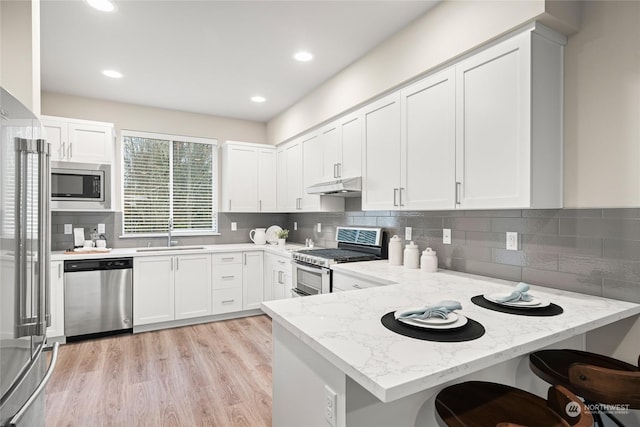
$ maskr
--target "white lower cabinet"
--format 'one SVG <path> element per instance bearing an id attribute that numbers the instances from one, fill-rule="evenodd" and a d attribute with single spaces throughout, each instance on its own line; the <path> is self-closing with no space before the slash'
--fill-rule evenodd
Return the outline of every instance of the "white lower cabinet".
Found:
<path id="1" fill-rule="evenodd" d="M 50 325 L 46 331 L 47 338 L 59 337 L 64 336 L 64 261 L 54 261 L 50 263 L 50 320 Z"/>
<path id="2" fill-rule="evenodd" d="M 262 251 L 243 252 L 243 269 L 242 273 L 243 281 L 243 310 L 259 309 L 261 304 L 264 299 L 264 278 L 263 255 Z"/>
<path id="3" fill-rule="evenodd" d="M 292 281 L 292 271 L 291 258 L 287 256 L 281 256 L 267 253 L 265 256 L 265 271 L 264 275 L 265 281 L 264 285 L 265 293 L 264 297 L 265 301 L 283 299 L 291 297 Z"/>
<path id="4" fill-rule="evenodd" d="M 194 255 L 140 257 L 134 258 L 134 279 L 133 290 L 134 326 L 177 320 L 208 315 L 212 313 L 211 292 L 211 254 L 196 254 Z"/>
<path id="5" fill-rule="evenodd" d="M 242 253 L 231 253 L 227 254 L 213 254 L 213 269 L 214 269 L 212 286 L 213 306 L 213 314 L 220 314 L 239 311 L 243 310 L 243 274 Z"/>
<path id="6" fill-rule="evenodd" d="M 204 316 L 208 315 L 212 313 L 212 288 L 211 284 L 212 270 L 211 254 L 203 254 L 201 255 L 184 255 L 175 257 L 175 320 Z"/>

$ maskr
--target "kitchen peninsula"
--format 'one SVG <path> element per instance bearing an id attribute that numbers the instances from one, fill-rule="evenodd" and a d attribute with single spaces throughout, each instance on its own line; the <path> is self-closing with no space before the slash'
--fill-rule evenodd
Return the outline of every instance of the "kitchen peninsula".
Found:
<path id="1" fill-rule="evenodd" d="M 470 302 L 475 295 L 497 292 L 510 292 L 513 282 L 446 271 L 431 274 L 389 265 L 387 260 L 334 265 L 334 272 L 368 278 L 384 279 L 398 283 L 354 291 L 262 303 L 262 309 L 273 318 L 273 427 L 309 425 L 314 426 L 334 425 L 339 426 L 436 426 L 433 404 L 436 393 L 447 385 L 473 379 L 480 379 L 508 384 L 538 393 L 545 393 L 547 386 L 529 372 L 527 354 L 543 348 L 584 348 L 586 333 L 640 313 L 640 305 L 626 302 L 536 286 L 532 286 L 530 294 L 558 305 L 564 310 L 560 315 L 544 317 L 514 315 L 485 309 Z M 461 301 L 461 314 L 482 324 L 487 332 L 479 338 L 471 341 L 447 343 L 426 341 L 405 337 L 386 329 L 381 323 L 381 316 L 400 308 L 431 304 L 441 300 Z"/>

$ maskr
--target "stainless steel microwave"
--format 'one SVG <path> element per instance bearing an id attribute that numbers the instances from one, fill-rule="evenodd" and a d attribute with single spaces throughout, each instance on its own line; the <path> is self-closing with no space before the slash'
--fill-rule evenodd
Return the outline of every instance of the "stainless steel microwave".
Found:
<path id="1" fill-rule="evenodd" d="M 110 183 L 111 169 L 110 165 L 96 164 L 88 164 L 69 162 L 51 162 L 51 210 L 110 210 Z"/>

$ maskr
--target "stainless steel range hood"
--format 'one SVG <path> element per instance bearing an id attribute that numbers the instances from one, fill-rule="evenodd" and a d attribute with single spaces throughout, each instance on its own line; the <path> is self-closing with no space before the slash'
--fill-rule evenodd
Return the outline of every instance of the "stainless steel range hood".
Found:
<path id="1" fill-rule="evenodd" d="M 361 177 L 354 177 L 352 178 L 348 178 L 322 183 L 316 184 L 306 188 L 306 194 L 323 195 L 327 195 L 345 197 L 361 197 Z"/>

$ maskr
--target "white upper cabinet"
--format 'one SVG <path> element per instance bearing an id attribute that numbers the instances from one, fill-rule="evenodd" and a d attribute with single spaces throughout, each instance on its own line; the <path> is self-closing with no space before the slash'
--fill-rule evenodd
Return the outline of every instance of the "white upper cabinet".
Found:
<path id="1" fill-rule="evenodd" d="M 390 210 L 399 208 L 401 164 L 400 96 L 398 91 L 365 107 L 363 111 L 364 135 L 363 160 L 362 205 L 363 210 Z"/>
<path id="2" fill-rule="evenodd" d="M 228 141 L 223 145 L 222 176 L 222 212 L 258 212 L 265 211 L 272 212 L 276 210 L 276 151 L 275 147 L 249 143 Z"/>
<path id="3" fill-rule="evenodd" d="M 344 211 L 344 198 L 330 197 L 306 194 L 305 188 L 321 181 L 322 175 L 322 141 L 318 132 L 311 132 L 291 142 L 283 144 L 277 148 L 277 157 L 278 171 L 277 188 L 278 210 L 283 212 Z"/>
<path id="4" fill-rule="evenodd" d="M 455 205 L 455 109 L 455 70 L 451 68 L 428 77 L 401 91 L 401 110 L 402 114 L 401 129 L 402 134 L 401 143 L 401 181 L 398 204 L 404 209 L 420 210 L 439 209 L 453 209 Z"/>
<path id="5" fill-rule="evenodd" d="M 361 176 L 362 152 L 362 122 L 361 113 L 357 112 L 345 116 L 335 121 L 321 129 L 320 136 L 322 151 L 322 176 L 318 182 L 327 182 L 343 178 L 357 177 Z"/>
<path id="6" fill-rule="evenodd" d="M 457 121 L 456 148 L 457 156 L 456 171 L 457 207 L 462 209 L 531 208 L 562 208 L 562 90 L 563 38 L 541 27 L 544 37 L 532 31 L 524 32 L 476 54 L 456 65 L 456 117 Z"/>
<path id="7" fill-rule="evenodd" d="M 364 108 L 363 187 L 362 210 L 398 210 L 550 208 L 562 208 L 562 67 L 564 38 L 537 24 L 527 30 L 472 55 L 466 59 L 401 90 L 376 101 Z"/>
<path id="8" fill-rule="evenodd" d="M 108 123 L 47 116 L 42 116 L 41 118 L 46 138 L 51 145 L 51 160 L 58 161 L 69 161 L 85 163 L 104 163 L 109 164 L 113 163 L 114 153 L 114 124 Z"/>

